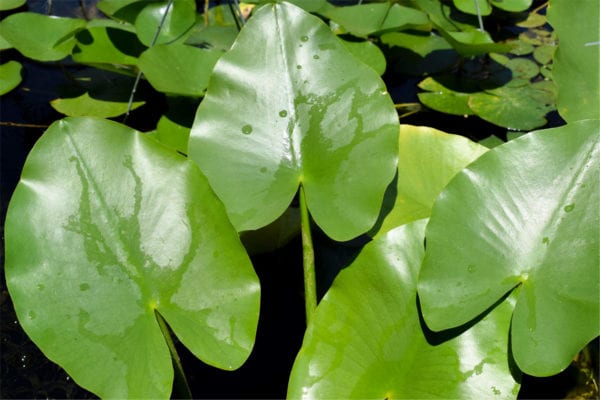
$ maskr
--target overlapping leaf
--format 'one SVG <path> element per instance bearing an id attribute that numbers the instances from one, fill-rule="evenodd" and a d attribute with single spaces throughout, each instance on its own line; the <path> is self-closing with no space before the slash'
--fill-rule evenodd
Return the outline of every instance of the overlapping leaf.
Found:
<path id="1" fill-rule="evenodd" d="M 319 19 L 288 3 L 265 5 L 247 23 L 230 51 L 221 57 L 213 72 L 206 96 L 198 110 L 190 138 L 190 157 L 199 164 L 217 194 L 223 201 L 234 225 L 239 231 L 257 229 L 273 221 L 288 207 L 300 184 L 304 186 L 309 209 L 317 224 L 335 240 L 348 240 L 366 231 L 375 223 L 386 187 L 396 171 L 398 123 L 397 115 L 383 83 L 373 70 L 355 59 Z"/>
<path id="2" fill-rule="evenodd" d="M 448 134 L 432 128 L 414 126 L 403 124 L 400 129 L 398 174 L 396 188 L 396 197 L 394 206 L 386 217 L 377 233 L 378 237 L 396 227 L 423 218 L 429 218 L 434 201 L 455 174 L 484 153 L 488 149 L 461 136 Z"/>
<path id="3" fill-rule="evenodd" d="M 3 38 L 25 56 L 39 61 L 54 61 L 59 60 L 69 55 L 75 44 L 75 33 L 85 27 L 86 22 L 82 19 L 55 17 L 29 12 L 24 12 L 11 15 L 0 23 L 0 32 Z"/>
<path id="4" fill-rule="evenodd" d="M 600 134 L 598 120 L 588 120 L 570 124 L 566 126 L 532 133 L 511 141 L 486 153 L 454 178 L 436 201 L 427 230 L 427 250 L 419 282 L 419 293 L 426 322 L 434 330 L 448 329 L 472 320 L 510 291 L 519 286 L 519 296 L 512 320 L 511 337 L 514 357 L 521 369 L 529 374 L 542 376 L 555 374 L 565 368 L 580 349 L 600 333 L 599 306 L 600 279 L 598 265 L 599 243 L 599 202 Z"/>
<path id="5" fill-rule="evenodd" d="M 21 325 L 48 358 L 61 365 L 78 384 L 105 398 L 168 398 L 171 392 L 173 372 L 169 351 L 156 319 L 156 311 L 162 315 L 183 344 L 206 363 L 231 370 L 242 364 L 253 346 L 259 306 L 259 283 L 246 254 L 220 203 L 195 165 L 124 125 L 93 118 L 70 118 L 54 123 L 32 150 L 24 168 L 22 178 L 11 201 L 6 222 L 6 272 L 7 284 Z"/>
<path id="6" fill-rule="evenodd" d="M 395 229 L 365 246 L 355 261 L 340 273 L 319 306 L 307 329 L 302 347 L 296 359 L 290 378 L 288 397 L 294 399 L 451 399 L 516 398 L 519 387 L 509 371 L 507 330 L 514 302 L 510 299 L 501 303 L 495 310 L 475 325 L 436 335 L 424 328 L 418 312 L 416 292 L 417 277 L 424 251 L 423 244 L 425 219 Z"/>

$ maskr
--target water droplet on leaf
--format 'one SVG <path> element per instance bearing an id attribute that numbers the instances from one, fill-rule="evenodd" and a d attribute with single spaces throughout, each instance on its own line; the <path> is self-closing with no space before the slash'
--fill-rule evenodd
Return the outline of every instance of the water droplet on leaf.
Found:
<path id="1" fill-rule="evenodd" d="M 302 65 L 298 65 L 295 67 L 299 70 L 302 69 Z"/>
<path id="2" fill-rule="evenodd" d="M 575 206 L 575 204 L 571 204 L 567 205 L 563 208 L 565 212 L 570 212 L 574 210 Z"/>
<path id="3" fill-rule="evenodd" d="M 309 37 L 305 35 L 301 37 L 300 40 L 304 42 L 307 42 L 309 38 L 307 38 Z"/>
<path id="4" fill-rule="evenodd" d="M 29 311 L 28 315 L 29 319 L 35 319 L 37 315 L 36 314 L 32 309 L 31 311 Z"/>
<path id="5" fill-rule="evenodd" d="M 279 116 L 283 118 L 287 116 L 288 114 L 287 110 L 280 110 L 279 112 Z"/>
<path id="6" fill-rule="evenodd" d="M 475 266 L 471 264 L 469 266 L 468 264 L 467 271 L 472 273 L 473 272 L 475 271 Z"/>
<path id="7" fill-rule="evenodd" d="M 249 125 L 244 125 L 241 130 L 243 134 L 247 135 L 251 134 L 253 130 L 252 126 L 248 124 Z"/>
<path id="8" fill-rule="evenodd" d="M 315 55 L 317 54 L 313 55 L 313 59 L 318 60 L 320 58 L 319 55 Z"/>
<path id="9" fill-rule="evenodd" d="M 547 237 L 545 237 L 542 239 L 542 243 L 547 245 L 549 242 L 549 238 Z"/>
<path id="10" fill-rule="evenodd" d="M 90 285 L 86 283 L 83 283 L 79 285 L 80 292 L 81 291 L 86 291 L 90 289 Z"/>
<path id="11" fill-rule="evenodd" d="M 262 167 L 261 169 L 260 167 L 260 171 L 261 173 L 265 173 L 267 172 L 267 168 L 266 167 Z"/>
<path id="12" fill-rule="evenodd" d="M 40 283 L 40 284 L 37 285 L 37 289 L 40 290 L 40 291 L 45 289 L 45 285 Z"/>

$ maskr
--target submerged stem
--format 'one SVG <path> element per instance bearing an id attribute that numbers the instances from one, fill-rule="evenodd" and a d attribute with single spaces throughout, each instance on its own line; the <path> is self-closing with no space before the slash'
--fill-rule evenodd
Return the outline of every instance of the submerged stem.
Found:
<path id="1" fill-rule="evenodd" d="M 192 395 L 179 357 L 172 339 L 171 337 L 171 333 L 166 323 L 160 314 L 155 309 L 155 315 L 160 327 L 170 352 L 174 369 L 174 375 L 173 398 L 192 399 Z"/>
<path id="2" fill-rule="evenodd" d="M 315 311 L 317 304 L 316 285 L 315 270 L 314 251 L 310 226 L 310 218 L 307 207 L 304 189 L 301 184 L 299 191 L 301 222 L 301 229 L 303 252 L 304 289 L 305 295 L 305 308 L 307 325 Z"/>

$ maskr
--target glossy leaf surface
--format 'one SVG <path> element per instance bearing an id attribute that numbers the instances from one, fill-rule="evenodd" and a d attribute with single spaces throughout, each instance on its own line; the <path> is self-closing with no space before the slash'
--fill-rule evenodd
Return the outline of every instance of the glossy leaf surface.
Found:
<path id="1" fill-rule="evenodd" d="M 214 69 L 206 96 L 198 110 L 190 138 L 190 157 L 199 164 L 218 196 L 223 200 L 231 220 L 238 231 L 257 229 L 273 221 L 288 207 L 300 184 L 304 185 L 309 210 L 317 224 L 335 240 L 348 240 L 368 230 L 376 221 L 385 189 L 394 176 L 397 157 L 398 119 L 391 100 L 376 72 L 354 58 L 343 45 L 319 19 L 288 3 L 263 6 L 247 23 L 230 51 L 221 57 Z"/>
<path id="2" fill-rule="evenodd" d="M 426 323 L 434 330 L 448 329 L 472 320 L 510 291 L 519 286 L 519 295 L 512 321 L 511 336 L 514 359 L 524 372 L 539 376 L 552 375 L 564 369 L 582 347 L 599 334 L 599 286 L 598 251 L 599 202 L 600 134 L 596 119 L 528 134 L 489 151 L 455 177 L 437 199 L 427 230 L 427 251 L 419 282 L 419 291 Z"/>
<path id="3" fill-rule="evenodd" d="M 555 55 L 552 73 L 555 82 L 558 88 L 558 97 L 557 102 L 559 114 L 568 122 L 584 119 L 596 119 L 600 118 L 600 58 L 600 31 L 599 27 L 600 13 L 600 4 L 595 1 L 559 1 L 555 0 L 550 2 L 548 9 L 548 19 L 558 36 L 560 42 Z"/>
<path id="4" fill-rule="evenodd" d="M 156 90 L 167 93 L 191 96 L 201 96 L 206 89 L 211 72 L 218 59 L 223 53 L 215 50 L 206 50 L 182 44 L 170 44 L 168 45 L 157 45 L 145 51 L 140 57 L 138 65 L 148 80 Z"/>
<path id="5" fill-rule="evenodd" d="M 154 312 L 160 313 L 183 344 L 206 363 L 231 370 L 242 364 L 253 346 L 259 306 L 259 283 L 246 254 L 220 203 L 195 165 L 127 127 L 113 122 L 92 118 L 69 118 L 54 123 L 35 146 L 28 158 L 19 184 L 11 201 L 6 222 L 6 270 L 7 284 L 21 325 L 48 358 L 61 365 L 78 384 L 104 398 L 169 398 L 174 373 L 169 352 Z"/>
<path id="6" fill-rule="evenodd" d="M 492 10 L 489 0 L 453 0 L 454 6 L 462 12 L 474 15 L 480 14 L 481 15 L 486 16 L 491 14 Z"/>
<path id="7" fill-rule="evenodd" d="M 511 299 L 503 302 L 490 314 L 473 326 L 442 334 L 435 334 L 423 329 L 417 305 L 416 289 L 417 277 L 422 258 L 425 221 L 421 220 L 395 229 L 365 246 L 352 265 L 341 271 L 320 304 L 307 329 L 303 344 L 294 364 L 288 389 L 288 398 L 299 399 L 463 399 L 516 398 L 519 387 L 511 375 L 507 358 L 508 338 L 506 334 L 512 310 Z"/>
<path id="8" fill-rule="evenodd" d="M 11 15 L 4 19 L 0 24 L 0 32 L 5 39 L 20 52 L 27 57 L 41 61 L 54 61 L 59 60 L 69 55 L 75 43 L 75 33 L 85 27 L 86 22 L 82 19 L 55 17 L 29 12 L 24 12 Z"/>
<path id="9" fill-rule="evenodd" d="M 394 207 L 386 217 L 377 234 L 379 236 L 398 226 L 420 219 L 429 217 L 435 200 L 440 193 L 456 173 L 487 151 L 486 148 L 461 136 L 449 134 L 432 128 L 415 126 L 403 124 L 400 128 L 398 174 L 396 189 L 396 198 Z"/>
<path id="10" fill-rule="evenodd" d="M 7 93 L 17 87 L 21 83 L 22 79 L 21 72 L 22 74 L 22 66 L 19 62 L 15 61 L 8 61 L 0 66 L 0 95 Z"/>

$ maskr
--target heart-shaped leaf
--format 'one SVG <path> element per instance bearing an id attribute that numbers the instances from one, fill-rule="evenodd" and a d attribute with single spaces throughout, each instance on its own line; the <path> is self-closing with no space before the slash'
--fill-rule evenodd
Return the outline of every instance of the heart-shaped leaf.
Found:
<path id="1" fill-rule="evenodd" d="M 464 137 L 450 134 L 432 128 L 407 125 L 402 125 L 400 130 L 399 147 L 398 177 L 396 187 L 396 197 L 394 207 L 387 215 L 376 235 L 380 236 L 398 226 L 423 218 L 429 218 L 434 201 L 455 174 L 488 150 Z"/>
<path id="2" fill-rule="evenodd" d="M 41 61 L 54 61 L 59 60 L 69 55 L 75 43 L 75 33 L 85 27 L 86 23 L 83 19 L 66 18 L 49 16 L 28 12 L 14 14 L 9 16 L 0 23 L 0 33 L 7 41 L 26 57 Z"/>
<path id="3" fill-rule="evenodd" d="M 541 376 L 555 374 L 565 368 L 579 350 L 600 333 L 599 309 L 600 273 L 598 267 L 599 241 L 598 235 L 600 190 L 598 173 L 600 166 L 599 125 L 597 120 L 589 120 L 526 135 L 495 148 L 482 156 L 455 177 L 436 200 L 427 232 L 427 250 L 419 282 L 419 291 L 425 319 L 432 329 L 441 330 L 461 325 L 473 319 L 517 286 L 521 288 L 512 321 L 512 345 L 514 357 L 521 369 L 528 374 Z"/>
<path id="4" fill-rule="evenodd" d="M 600 31 L 597 24 L 600 19 L 600 8 L 596 2 L 592 1 L 571 2 L 561 1 L 552 1 L 548 9 L 548 19 L 558 36 L 560 41 L 555 55 L 552 76 L 558 88 L 558 95 L 557 104 L 559 113 L 568 122 L 591 118 L 596 119 L 600 118 L 600 81 L 598 74 L 600 67 Z"/>
<path id="5" fill-rule="evenodd" d="M 206 95 L 198 110 L 190 138 L 189 156 L 199 164 L 220 199 L 224 202 L 229 216 L 238 231 L 257 229 L 273 221 L 288 207 L 300 184 L 304 186 L 308 207 L 315 221 L 328 235 L 337 240 L 348 240 L 368 230 L 376 221 L 385 190 L 395 173 L 397 156 L 398 118 L 383 82 L 373 70 L 355 59 L 322 21 L 286 2 L 264 6 L 248 21 L 230 51 L 223 55 L 214 68 Z"/>
<path id="6" fill-rule="evenodd" d="M 519 388 L 509 370 L 507 330 L 514 303 L 509 299 L 503 302 L 492 312 L 474 325 L 441 334 L 434 334 L 426 329 L 420 319 L 416 295 L 416 281 L 424 251 L 423 246 L 425 221 L 421 220 L 395 229 L 365 246 L 352 265 L 340 272 L 330 289 L 321 302 L 307 329 L 302 347 L 296 359 L 290 378 L 288 397 L 294 399 L 406 399 L 461 398 L 466 399 L 515 398 Z"/>
<path id="7" fill-rule="evenodd" d="M 82 386 L 105 398 L 168 398 L 171 392 L 173 372 L 169 351 L 155 316 L 156 311 L 166 320 L 182 343 L 206 363 L 225 369 L 234 369 L 244 362 L 253 346 L 259 306 L 259 283 L 246 254 L 220 203 L 195 165 L 128 127 L 96 118 L 68 118 L 52 125 L 32 150 L 24 168 L 22 178 L 11 201 L 6 221 L 6 280 L 18 318 L 27 333 L 49 358 L 60 365 Z"/>

